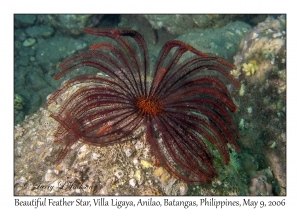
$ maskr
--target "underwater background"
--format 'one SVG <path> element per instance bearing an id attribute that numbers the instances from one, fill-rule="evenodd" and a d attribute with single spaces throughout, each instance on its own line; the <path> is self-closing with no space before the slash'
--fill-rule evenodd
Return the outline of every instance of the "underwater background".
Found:
<path id="1" fill-rule="evenodd" d="M 14 105 L 15 185 L 15 195 L 286 195 L 286 16 L 281 14 L 265 15 L 219 15 L 215 14 L 205 15 L 131 15 L 127 14 L 117 15 L 75 15 L 15 14 L 14 19 Z M 45 107 L 46 97 L 57 90 L 64 80 L 87 71 L 91 73 L 90 69 L 80 69 L 57 81 L 53 81 L 53 76 L 58 72 L 57 65 L 63 60 L 81 50 L 87 49 L 92 43 L 103 41 L 105 38 L 91 36 L 84 33 L 83 27 L 126 29 L 133 29 L 142 34 L 148 46 L 151 65 L 155 61 L 162 46 L 167 40 L 178 39 L 205 53 L 212 53 L 233 63 L 237 68 L 230 72 L 241 83 L 241 90 L 236 90 L 229 84 L 228 89 L 239 110 L 232 115 L 241 137 L 237 141 L 242 151 L 238 153 L 230 148 L 230 164 L 225 166 L 216 150 L 212 150 L 214 165 L 219 176 L 210 184 L 187 184 L 173 177 L 162 168 L 153 163 L 150 149 L 141 129 L 127 142 L 100 148 L 87 145 L 79 142 L 74 145 L 64 164 L 53 167 L 51 157 L 59 151 L 60 145 L 53 144 L 53 133 L 58 125 L 49 116 L 49 112 Z M 61 191 L 49 190 L 48 186 L 58 186 L 62 182 L 76 187 Z"/>

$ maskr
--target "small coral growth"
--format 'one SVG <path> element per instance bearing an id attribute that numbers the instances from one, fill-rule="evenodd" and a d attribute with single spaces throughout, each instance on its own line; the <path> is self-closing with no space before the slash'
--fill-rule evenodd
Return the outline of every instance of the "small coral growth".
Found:
<path id="1" fill-rule="evenodd" d="M 22 96 L 18 94 L 15 94 L 14 97 L 14 109 L 15 111 L 19 111 L 23 109 L 24 104 L 24 100 Z"/>
<path id="2" fill-rule="evenodd" d="M 25 103 L 24 99 L 21 95 L 17 94 L 14 94 L 14 116 L 15 124 L 17 124 L 23 121 L 24 117 L 24 109 Z"/>
<path id="3" fill-rule="evenodd" d="M 257 63 L 256 60 L 251 60 L 247 63 L 245 63 L 241 66 L 243 67 L 242 70 L 244 73 L 245 71 L 246 76 L 250 76 L 255 74 L 255 73 L 258 69 Z"/>
<path id="4" fill-rule="evenodd" d="M 272 186 L 268 181 L 266 176 L 262 173 L 261 172 L 257 172 L 257 174 L 251 179 L 251 183 L 249 188 L 250 194 L 251 195 L 256 195 L 254 196 L 261 195 L 273 195 L 272 192 Z"/>

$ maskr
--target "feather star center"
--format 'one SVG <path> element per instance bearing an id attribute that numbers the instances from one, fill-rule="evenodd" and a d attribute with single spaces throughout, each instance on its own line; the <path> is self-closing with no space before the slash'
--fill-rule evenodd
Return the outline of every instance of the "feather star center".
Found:
<path id="1" fill-rule="evenodd" d="M 160 100 L 155 97 L 139 97 L 136 102 L 136 107 L 144 114 L 148 114 L 152 116 L 156 116 L 157 115 L 161 112 L 163 108 L 162 103 Z"/>

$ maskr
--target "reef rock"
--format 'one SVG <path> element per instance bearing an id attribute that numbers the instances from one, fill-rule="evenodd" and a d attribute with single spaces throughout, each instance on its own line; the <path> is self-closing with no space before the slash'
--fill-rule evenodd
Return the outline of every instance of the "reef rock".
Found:
<path id="1" fill-rule="evenodd" d="M 148 19 L 148 20 L 152 27 L 156 29 L 160 29 L 162 28 L 166 29 L 169 33 L 178 35 L 186 32 L 186 30 L 198 28 L 204 29 L 213 27 L 216 28 L 221 27 L 225 25 L 229 22 L 231 21 L 234 16 L 230 15 L 221 15 L 213 14 L 215 15 L 196 14 L 192 15 L 176 14 L 166 14 L 168 15 L 160 14 L 148 14 L 144 16 Z"/>
<path id="2" fill-rule="evenodd" d="M 64 145 L 55 142 L 53 135 L 58 125 L 57 122 L 50 117 L 50 112 L 51 108 L 47 109 L 42 108 L 34 114 L 26 117 L 22 123 L 15 126 L 14 135 L 14 143 L 15 147 L 14 156 L 14 195 L 21 195 L 112 195 L 185 195 L 188 186 L 170 175 L 165 175 L 169 179 L 160 180 L 161 175 L 158 176 L 153 172 L 158 168 L 152 164 L 152 156 L 142 127 L 135 132 L 133 136 L 120 143 L 104 147 L 98 147 L 85 144 L 79 141 L 73 145 L 64 160 L 58 165 L 54 164 L 58 154 Z"/>

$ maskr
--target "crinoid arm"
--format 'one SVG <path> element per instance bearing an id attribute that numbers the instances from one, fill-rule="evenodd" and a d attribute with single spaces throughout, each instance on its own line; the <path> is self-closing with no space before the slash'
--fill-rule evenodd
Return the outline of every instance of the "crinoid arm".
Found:
<path id="1" fill-rule="evenodd" d="M 65 146 L 75 142 L 74 139 L 80 140 L 86 143 L 101 146 L 121 141 L 132 134 L 135 129 L 141 125 L 143 117 L 136 107 L 136 99 L 145 96 L 147 91 L 146 76 L 149 73 L 147 48 L 143 37 L 137 32 L 130 30 L 121 30 L 93 29 L 85 28 L 86 33 L 112 38 L 113 42 L 105 42 L 92 45 L 89 50 L 82 52 L 67 59 L 58 66 L 60 71 L 54 77 L 54 79 L 59 79 L 73 70 L 87 66 L 92 67 L 102 72 L 104 76 L 90 75 L 81 75 L 70 79 L 64 82 L 60 89 L 49 97 L 46 104 L 48 106 L 53 103 L 67 91 L 74 88 L 77 89 L 70 97 L 65 99 L 57 112 L 51 115 L 61 126 L 57 129 L 67 131 L 66 138 L 69 134 L 73 137 L 58 141 L 60 142 L 65 141 Z M 61 160 L 65 156 L 66 152 L 69 147 L 64 147 L 63 152 L 59 154 Z M 55 136 L 59 139 L 59 133 Z"/>
<path id="2" fill-rule="evenodd" d="M 213 166 L 212 158 L 208 149 L 206 141 L 208 141 L 218 149 L 223 158 L 225 164 L 229 163 L 229 157 L 227 143 L 229 143 L 238 151 L 240 151 L 234 139 L 238 137 L 238 133 L 229 114 L 237 110 L 224 83 L 219 79 L 213 76 L 207 75 L 207 71 L 214 71 L 220 73 L 237 87 L 241 86 L 230 76 L 229 72 L 234 66 L 223 60 L 217 57 L 205 54 L 180 41 L 169 41 L 163 47 L 156 62 L 155 67 L 154 77 L 150 91 L 150 98 L 153 94 L 162 103 L 163 109 L 162 113 L 156 116 L 147 118 L 147 137 L 161 164 L 165 166 L 167 170 L 179 178 L 187 182 L 209 182 L 217 175 Z M 159 143 L 154 136 L 154 128 L 159 132 L 160 136 Z M 182 55 L 189 52 L 193 55 L 186 59 L 182 59 Z M 170 56 L 170 51 L 175 48 L 174 53 Z"/>

